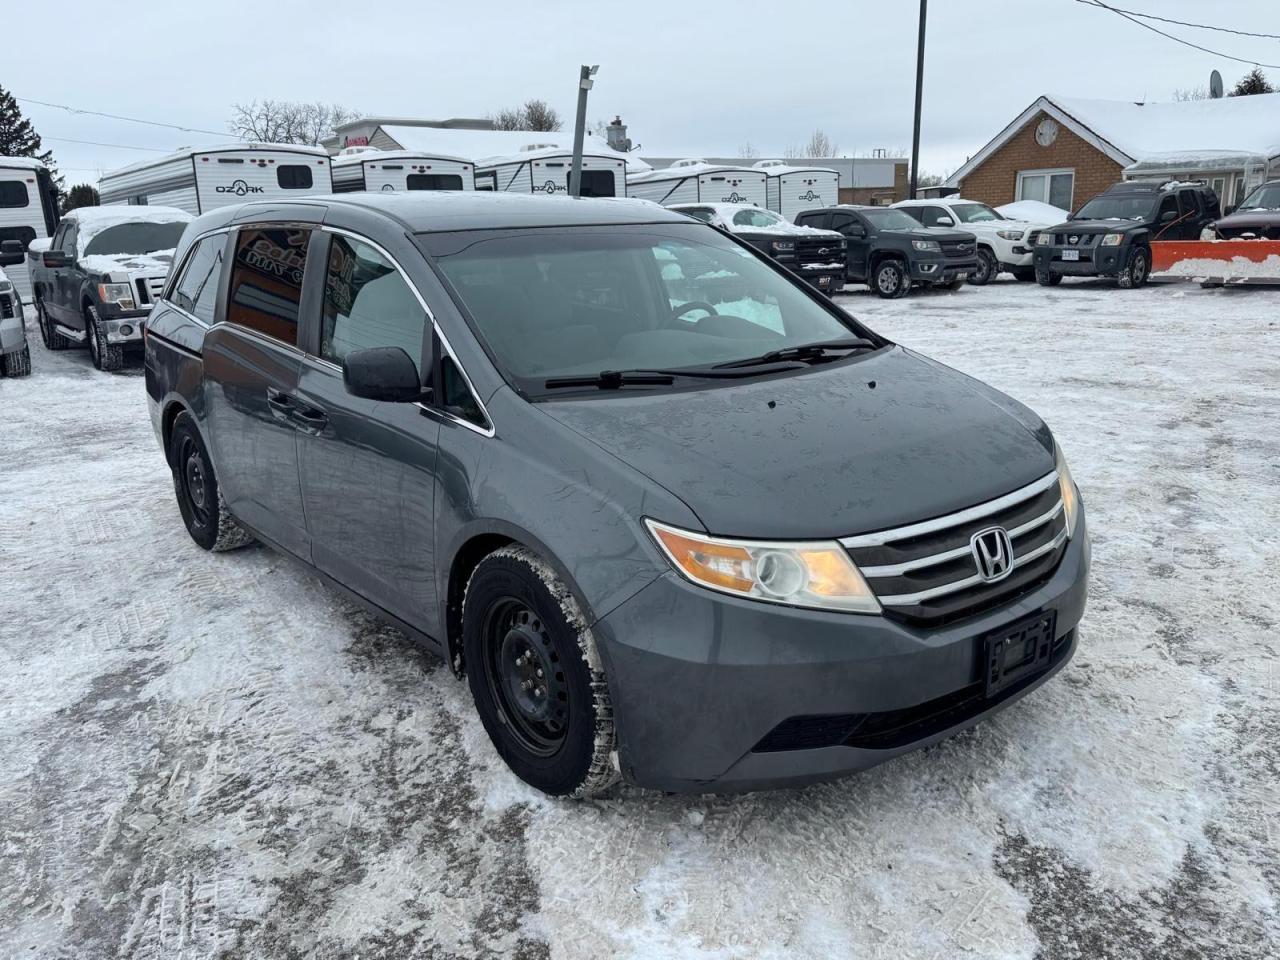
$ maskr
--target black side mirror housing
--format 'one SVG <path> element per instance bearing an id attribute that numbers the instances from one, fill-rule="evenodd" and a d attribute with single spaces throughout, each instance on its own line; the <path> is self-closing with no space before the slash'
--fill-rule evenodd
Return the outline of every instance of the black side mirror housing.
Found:
<path id="1" fill-rule="evenodd" d="M 353 351 L 346 356 L 343 365 L 344 386 L 349 394 L 366 399 L 388 402 L 412 402 L 427 399 L 430 392 L 423 389 L 416 366 L 405 350 L 399 347 L 376 347 Z"/>
<path id="2" fill-rule="evenodd" d="M 1170 223 L 1177 219 L 1178 214 L 1174 211 L 1166 211 L 1160 218 L 1160 223 Z"/>
<path id="3" fill-rule="evenodd" d="M 1223 210 L 1223 215 L 1228 216 L 1236 212 L 1237 208 L 1236 204 L 1232 204 L 1227 206 Z"/>
<path id="4" fill-rule="evenodd" d="M 46 250 L 42 255 L 42 261 L 44 266 L 48 268 L 54 268 L 65 267 L 70 263 L 70 259 L 66 253 L 58 250 Z"/>
<path id="5" fill-rule="evenodd" d="M 16 240 L 5 240 L 0 243 L 0 266 L 13 266 L 22 264 L 25 260 L 25 252 L 21 243 Z"/>

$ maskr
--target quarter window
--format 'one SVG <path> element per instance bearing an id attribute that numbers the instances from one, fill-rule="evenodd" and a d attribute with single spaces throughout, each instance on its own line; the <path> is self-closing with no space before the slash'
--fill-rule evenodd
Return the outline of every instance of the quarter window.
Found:
<path id="1" fill-rule="evenodd" d="M 310 189 L 313 185 L 313 179 L 311 167 L 303 165 L 281 165 L 277 167 L 277 184 L 283 189 Z"/>
<path id="2" fill-rule="evenodd" d="M 210 325 L 214 320 L 216 294 L 225 248 L 226 235 L 216 235 L 200 240 L 189 259 L 181 279 L 175 289 L 171 299 L 175 305 Z"/>
<path id="3" fill-rule="evenodd" d="M 56 248 L 72 259 L 76 259 L 76 252 L 77 228 L 74 223 L 68 223 L 65 228 L 62 234 L 61 241 Z"/>
<path id="4" fill-rule="evenodd" d="M 228 299 L 227 320 L 289 344 L 296 345 L 299 308 L 310 230 L 278 228 L 255 229 L 242 229 L 237 238 Z"/>
<path id="5" fill-rule="evenodd" d="M 20 180 L 6 180 L 0 182 L 0 208 L 21 208 L 29 205 L 29 193 L 26 183 Z"/>
<path id="6" fill-rule="evenodd" d="M 443 386 L 442 407 L 448 412 L 460 418 L 480 426 L 486 426 L 486 421 L 483 413 L 460 371 L 451 357 L 445 355 L 442 359 L 442 380 Z"/>
<path id="7" fill-rule="evenodd" d="M 340 365 L 350 351 L 374 347 L 400 347 L 407 353 L 421 372 L 421 357 L 427 317 L 414 293 L 394 266 L 369 244 L 340 235 L 334 235 L 331 240 L 321 332 L 320 356 Z"/>

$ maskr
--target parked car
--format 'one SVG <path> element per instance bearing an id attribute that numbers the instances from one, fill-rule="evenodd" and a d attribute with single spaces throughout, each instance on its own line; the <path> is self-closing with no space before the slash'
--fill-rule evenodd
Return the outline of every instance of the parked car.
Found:
<path id="1" fill-rule="evenodd" d="M 847 245 L 847 281 L 868 284 L 880 297 L 893 298 L 905 295 L 913 285 L 945 286 L 956 290 L 977 269 L 976 238 L 972 233 L 923 226 L 903 211 L 873 206 L 837 205 L 803 212 L 796 217 L 797 224 L 836 231 L 845 238 Z"/>
<path id="2" fill-rule="evenodd" d="M 844 287 L 846 268 L 846 242 L 841 235 L 833 231 L 795 225 L 778 214 L 751 204 L 678 204 L 668 207 L 724 230 L 764 253 L 829 295 Z"/>
<path id="3" fill-rule="evenodd" d="M 0 243 L 0 376 L 15 377 L 28 375 L 31 371 L 31 363 L 29 345 L 26 338 L 23 303 L 18 291 L 3 268 L 25 264 L 25 254 L 19 241 L 3 239 Z"/>
<path id="4" fill-rule="evenodd" d="M 75 343 L 87 344 L 94 366 L 105 371 L 117 370 L 123 363 L 125 349 L 141 346 L 145 320 L 165 283 L 177 242 L 192 217 L 181 209 L 156 206 L 79 207 L 62 218 L 51 241 L 31 247 L 34 300 L 43 341 L 49 350 L 63 350 Z"/>
<path id="5" fill-rule="evenodd" d="M 949 229 L 958 227 L 974 234 L 977 240 L 977 265 L 967 282 L 983 286 L 1002 272 L 1012 273 L 1020 281 L 1034 280 L 1034 245 L 1040 230 L 1051 225 L 1047 222 L 1033 222 L 1008 218 L 985 204 L 956 197 L 948 197 L 924 200 L 904 200 L 893 205 L 924 225 Z"/>
<path id="6" fill-rule="evenodd" d="M 1259 239 L 1280 240 L 1280 180 L 1272 180 L 1258 186 L 1233 210 L 1210 225 L 1201 236 L 1205 239 Z"/>
<path id="7" fill-rule="evenodd" d="M 1155 240 L 1194 240 L 1221 214 L 1218 196 L 1203 182 L 1135 180 L 1117 183 L 1082 206 L 1068 221 L 1043 230 L 1038 236 L 1035 251 L 1036 280 L 1043 285 L 1057 285 L 1064 276 L 1099 276 L 1116 278 L 1120 287 L 1129 288 L 1145 285 L 1151 271 L 1151 242 Z"/>
<path id="8" fill-rule="evenodd" d="M 190 224 L 178 249 L 176 271 L 148 324 L 145 370 L 149 407 L 186 528 L 199 547 L 222 551 L 258 540 L 295 560 L 442 655 L 467 682 L 494 747 L 521 779 L 550 794 L 591 795 L 618 779 L 672 791 L 734 790 L 810 782 L 865 768 L 965 728 L 1036 688 L 1071 658 L 1084 605 L 1090 552 L 1080 495 L 1048 426 L 1017 400 L 885 339 L 724 233 L 668 209 L 622 200 L 496 196 L 482 192 L 354 193 L 217 210 Z"/>

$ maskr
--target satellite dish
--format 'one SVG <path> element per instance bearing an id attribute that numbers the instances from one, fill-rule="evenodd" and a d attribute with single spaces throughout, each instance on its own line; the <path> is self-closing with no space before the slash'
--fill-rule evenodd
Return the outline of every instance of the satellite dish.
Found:
<path id="1" fill-rule="evenodd" d="M 1222 98 L 1224 93 L 1223 82 L 1221 74 L 1216 69 L 1211 72 L 1209 86 L 1210 98 L 1215 99 Z"/>

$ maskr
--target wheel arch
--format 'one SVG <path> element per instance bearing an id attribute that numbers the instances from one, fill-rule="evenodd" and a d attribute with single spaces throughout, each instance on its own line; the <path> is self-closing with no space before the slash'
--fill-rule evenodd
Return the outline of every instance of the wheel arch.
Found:
<path id="1" fill-rule="evenodd" d="M 197 431 L 201 433 L 203 440 L 203 433 L 193 411 L 184 401 L 176 397 L 170 397 L 162 409 L 161 418 L 161 436 L 164 455 L 167 463 L 172 466 L 170 450 L 173 426 L 178 416 L 185 412 L 191 415 L 193 422 L 195 422 Z"/>

